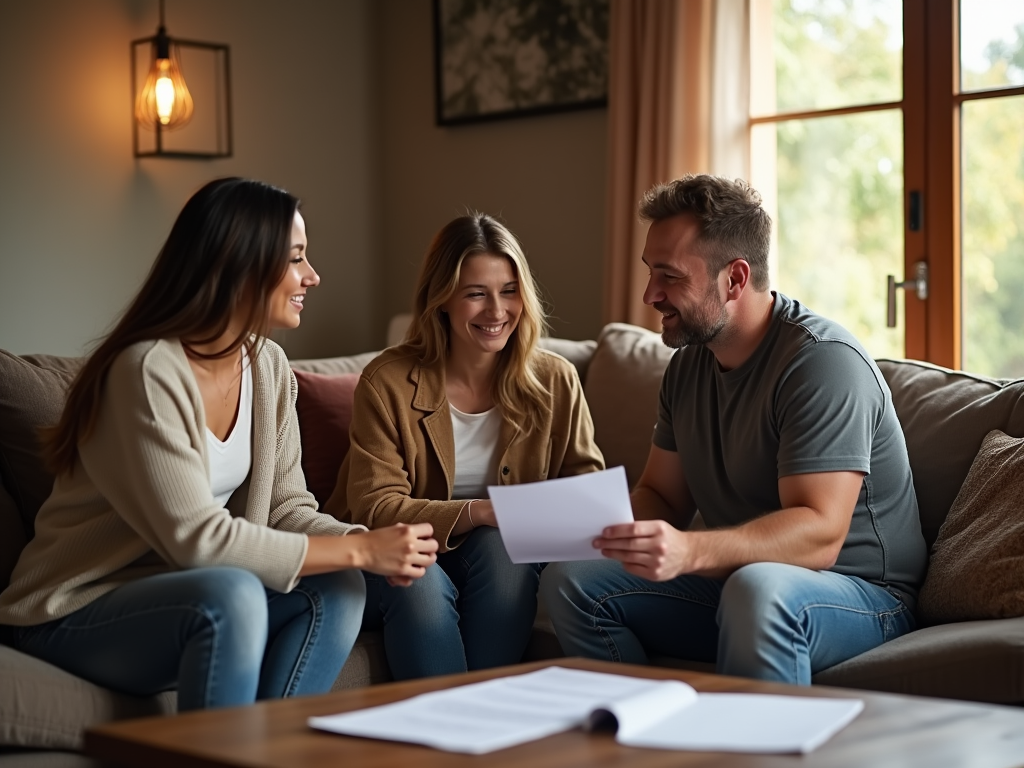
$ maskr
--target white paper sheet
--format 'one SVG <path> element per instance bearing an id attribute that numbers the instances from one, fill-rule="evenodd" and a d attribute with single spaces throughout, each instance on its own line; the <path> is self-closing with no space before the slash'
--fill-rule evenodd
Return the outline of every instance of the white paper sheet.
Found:
<path id="1" fill-rule="evenodd" d="M 388 705 L 331 716 L 309 718 L 309 726 L 341 734 L 422 744 L 452 752 L 482 754 L 558 733 L 584 724 L 589 727 L 615 716 L 617 741 L 630 746 L 693 750 L 762 753 L 806 753 L 812 751 L 853 720 L 863 707 L 862 700 L 751 694 L 699 694 L 683 681 L 662 681 L 555 667 L 431 693 Z"/>
<path id="2" fill-rule="evenodd" d="M 632 522 L 633 518 L 624 468 L 620 466 L 598 472 L 531 483 L 503 486 L 490 486 L 488 490 L 506 550 L 514 563 L 550 562 L 601 559 L 600 551 L 593 548 L 592 543 L 606 526 Z"/>

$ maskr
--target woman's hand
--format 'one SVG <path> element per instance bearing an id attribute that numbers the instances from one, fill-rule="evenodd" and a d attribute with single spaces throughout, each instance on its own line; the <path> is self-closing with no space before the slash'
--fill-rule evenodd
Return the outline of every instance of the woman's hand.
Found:
<path id="1" fill-rule="evenodd" d="M 311 536 L 305 560 L 299 576 L 303 576 L 351 568 L 357 568 L 388 577 L 389 582 L 397 586 L 407 586 L 424 574 L 426 568 L 435 562 L 438 543 L 432 537 L 433 529 L 429 523 L 409 524 L 401 523 L 366 532 L 353 532 L 345 536 Z"/>
<path id="2" fill-rule="evenodd" d="M 452 530 L 452 534 L 460 534 L 469 532 L 474 528 L 485 526 L 498 527 L 492 503 L 489 499 L 473 500 L 465 504 L 455 525 Z"/>

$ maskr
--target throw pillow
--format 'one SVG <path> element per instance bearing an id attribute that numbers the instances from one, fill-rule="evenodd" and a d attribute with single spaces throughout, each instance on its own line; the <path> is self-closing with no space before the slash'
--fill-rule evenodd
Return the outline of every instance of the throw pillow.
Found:
<path id="1" fill-rule="evenodd" d="M 351 422 L 354 391 L 359 378 L 359 373 L 328 375 L 293 369 L 299 387 L 296 406 L 302 443 L 302 468 L 305 475 L 307 487 L 322 507 L 334 490 L 340 466 L 350 446 L 349 427 Z"/>
<path id="2" fill-rule="evenodd" d="M 918 602 L 918 618 L 930 624 L 1024 616 L 1024 496 L 1024 438 L 1013 438 L 998 430 L 987 433 L 933 546 L 927 574 Z"/>
<path id="3" fill-rule="evenodd" d="M 61 358 L 49 356 L 22 357 L 0 350 L 0 475 L 22 518 L 26 532 L 32 533 L 36 513 L 52 490 L 53 478 L 43 465 L 38 434 L 40 427 L 57 423 L 63 409 L 66 391 L 81 361 L 75 358 Z"/>

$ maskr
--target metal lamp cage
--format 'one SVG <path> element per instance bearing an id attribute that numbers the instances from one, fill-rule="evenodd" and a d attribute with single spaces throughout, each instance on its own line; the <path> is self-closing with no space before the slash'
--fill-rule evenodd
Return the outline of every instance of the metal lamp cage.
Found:
<path id="1" fill-rule="evenodd" d="M 157 123 L 152 133 L 154 137 L 152 149 L 141 146 L 142 132 L 134 111 L 135 100 L 156 56 L 158 35 L 132 41 L 130 46 L 131 60 L 131 82 L 133 145 L 135 157 L 165 157 L 203 159 L 231 157 L 233 152 L 230 76 L 230 51 L 228 45 L 170 38 L 170 44 L 181 65 L 182 59 L 188 59 L 189 50 L 199 53 L 191 58 L 197 61 L 206 56 L 211 66 L 204 79 L 196 76 L 202 74 L 194 70 L 187 72 L 183 70 L 196 103 L 194 111 L 211 110 L 206 120 L 206 136 L 197 136 L 196 130 L 179 129 L 179 134 L 188 138 L 184 140 L 167 142 L 167 131 Z M 150 55 L 141 59 L 146 62 L 147 70 L 139 77 L 140 50 L 141 46 L 149 46 Z M 193 87 L 205 82 L 209 98 L 200 103 Z M 194 143 L 203 145 L 195 148 Z"/>

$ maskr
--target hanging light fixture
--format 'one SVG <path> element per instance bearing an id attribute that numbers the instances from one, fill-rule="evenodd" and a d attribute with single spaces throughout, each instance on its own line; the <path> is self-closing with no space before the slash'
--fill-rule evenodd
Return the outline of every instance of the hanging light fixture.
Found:
<path id="1" fill-rule="evenodd" d="M 166 32 L 164 17 L 164 0 L 159 0 L 160 22 L 157 34 L 152 40 L 153 59 L 146 82 L 137 96 L 135 106 L 135 116 L 139 124 L 154 130 L 158 125 L 164 130 L 174 130 L 189 124 L 194 110 L 193 100 L 182 75 L 179 62 L 180 54 L 175 50 L 172 56 L 172 42 Z"/>
<path id="2" fill-rule="evenodd" d="M 155 36 L 136 40 L 131 43 L 132 68 L 131 79 L 133 106 L 133 143 L 135 157 L 215 158 L 232 156 L 229 47 L 224 44 L 200 42 L 169 37 L 165 25 L 164 0 L 159 0 L 159 26 Z M 194 93 L 186 85 L 182 70 L 182 61 L 187 65 Z M 165 133 L 187 127 L 186 130 L 166 138 Z M 144 80 L 139 76 L 147 72 Z"/>

